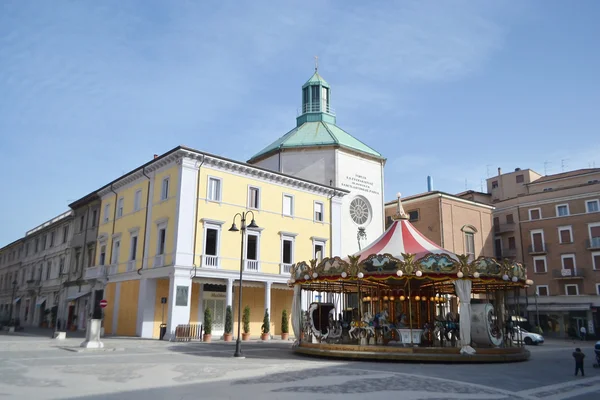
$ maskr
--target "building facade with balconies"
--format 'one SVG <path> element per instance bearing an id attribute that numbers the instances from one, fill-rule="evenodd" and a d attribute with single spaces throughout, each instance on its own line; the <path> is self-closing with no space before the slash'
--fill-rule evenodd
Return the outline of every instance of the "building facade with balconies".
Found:
<path id="1" fill-rule="evenodd" d="M 539 313 L 540 325 L 546 334 L 564 336 L 578 332 L 583 324 L 591 335 L 596 335 L 600 328 L 600 316 L 596 310 L 600 305 L 600 169 L 586 169 L 545 176 L 526 170 L 518 170 L 488 179 L 488 187 L 495 207 L 494 216 L 495 251 L 498 258 L 512 258 L 525 263 L 534 282 L 533 292 L 525 299 L 530 321 L 536 321 Z M 509 193 L 513 197 L 504 197 L 503 193 Z"/>
<path id="2" fill-rule="evenodd" d="M 95 265 L 86 269 L 84 277 L 92 287 L 92 305 L 104 298 L 109 304 L 104 310 L 104 330 L 106 334 L 133 335 L 158 339 L 161 324 L 166 324 L 167 337 L 173 335 L 177 324 L 202 323 L 205 308 L 211 309 L 213 317 L 213 335 L 223 334 L 226 306 L 231 305 L 236 316 L 240 265 L 244 270 L 242 307 L 249 306 L 251 310 L 251 334 L 259 335 L 265 309 L 270 310 L 272 333 L 279 334 L 282 309 L 291 310 L 292 291 L 287 284 L 290 266 L 297 261 L 341 254 L 340 238 L 342 198 L 349 192 L 183 147 L 177 147 L 98 190 L 100 209 Z M 228 231 L 236 214 L 251 211 L 258 228 L 247 227 L 242 250 L 240 233 Z"/>
<path id="3" fill-rule="evenodd" d="M 0 249 L 0 325 L 10 322 L 11 319 L 19 319 L 15 310 L 20 304 L 20 295 L 25 285 L 25 276 L 22 269 L 23 245 L 23 240 L 19 239 L 11 243 Z"/>

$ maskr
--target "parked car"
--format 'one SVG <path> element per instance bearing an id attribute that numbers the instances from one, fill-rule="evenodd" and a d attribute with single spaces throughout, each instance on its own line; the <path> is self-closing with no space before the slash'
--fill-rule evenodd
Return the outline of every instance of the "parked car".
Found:
<path id="1" fill-rule="evenodd" d="M 518 326 L 516 326 L 511 337 L 513 341 L 518 342 L 522 341 L 527 345 L 536 345 L 544 343 L 544 337 L 541 335 L 536 333 L 530 332 Z"/>

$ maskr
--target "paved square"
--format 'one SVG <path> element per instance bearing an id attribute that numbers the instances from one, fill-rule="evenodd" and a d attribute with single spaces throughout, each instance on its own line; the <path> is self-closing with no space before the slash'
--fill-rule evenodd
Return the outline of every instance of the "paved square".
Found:
<path id="1" fill-rule="evenodd" d="M 376 400 L 393 398 L 406 399 L 600 399 L 600 369 L 593 369 L 593 343 L 550 341 L 540 347 L 531 347 L 532 359 L 525 363 L 479 365 L 351 362 L 308 358 L 295 355 L 291 350 L 291 342 L 243 343 L 246 359 L 233 359 L 234 343 L 174 343 L 122 338 L 105 338 L 106 351 L 77 352 L 81 338 L 69 338 L 62 342 L 41 336 L 0 334 L 0 399 L 94 399 L 238 399 L 247 398 L 290 399 L 299 398 L 320 399 L 343 398 Z M 574 377 L 574 362 L 570 354 L 577 345 L 586 353 L 586 378 Z"/>

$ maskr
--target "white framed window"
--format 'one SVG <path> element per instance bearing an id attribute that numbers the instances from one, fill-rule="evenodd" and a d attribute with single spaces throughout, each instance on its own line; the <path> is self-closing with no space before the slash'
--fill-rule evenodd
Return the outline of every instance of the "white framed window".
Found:
<path id="1" fill-rule="evenodd" d="M 567 204 L 556 205 L 556 215 L 557 217 L 561 217 L 568 216 L 569 214 L 569 205 Z"/>
<path id="2" fill-rule="evenodd" d="M 110 203 L 106 204 L 105 205 L 104 210 L 104 214 L 103 219 L 104 223 L 106 223 L 110 220 L 109 219 Z"/>
<path id="3" fill-rule="evenodd" d="M 124 198 L 122 197 L 118 199 L 117 206 L 117 218 L 121 218 L 123 216 L 124 206 Z"/>
<path id="4" fill-rule="evenodd" d="M 532 245 L 531 248 L 532 252 L 544 252 L 545 250 L 545 245 L 544 234 L 543 230 L 539 229 L 540 230 L 534 230 L 530 231 L 531 241 Z"/>
<path id="5" fill-rule="evenodd" d="M 169 196 L 169 189 L 170 179 L 171 178 L 167 177 L 162 180 L 161 191 L 161 201 L 167 200 Z"/>
<path id="6" fill-rule="evenodd" d="M 544 256 L 536 256 L 538 257 L 533 257 L 534 271 L 534 273 L 546 273 L 547 271 L 546 257 Z"/>
<path id="7" fill-rule="evenodd" d="M 600 201 L 597 199 L 593 200 L 590 200 L 586 201 L 586 212 L 589 213 L 599 212 L 600 210 Z"/>
<path id="8" fill-rule="evenodd" d="M 96 209 L 95 208 L 92 212 L 92 216 L 91 225 L 93 227 L 95 227 L 97 223 L 98 210 Z"/>
<path id="9" fill-rule="evenodd" d="M 140 210 L 141 208 L 141 201 L 142 189 L 137 189 L 134 195 L 134 207 L 133 211 L 136 212 Z"/>
<path id="10" fill-rule="evenodd" d="M 475 248 L 474 233 L 472 232 L 464 232 L 465 242 L 465 254 L 469 256 L 470 261 L 474 260 L 475 256 Z"/>
<path id="11" fill-rule="evenodd" d="M 249 271 L 256 272 L 260 271 L 260 238 L 261 236 L 259 231 L 247 230 L 246 233 L 245 249 L 246 261 L 245 269 Z"/>
<path id="12" fill-rule="evenodd" d="M 252 186 L 248 186 L 248 208 L 255 209 L 260 209 L 260 188 Z"/>
<path id="13" fill-rule="evenodd" d="M 597 295 L 600 295 L 600 283 L 597 283 L 596 286 Z"/>
<path id="14" fill-rule="evenodd" d="M 50 235 L 50 246 L 48 247 L 52 247 L 54 246 L 55 238 L 55 231 L 52 231 Z"/>
<path id="15" fill-rule="evenodd" d="M 326 239 L 312 237 L 313 245 L 313 259 L 315 259 L 319 262 L 321 262 L 326 255 L 325 250 L 326 252 Z"/>
<path id="16" fill-rule="evenodd" d="M 325 221 L 324 220 L 324 203 L 315 201 L 314 204 L 314 221 L 321 222 Z"/>
<path id="17" fill-rule="evenodd" d="M 572 227 L 570 226 L 560 226 L 558 228 L 559 242 L 562 244 L 572 243 L 573 242 L 573 238 Z"/>
<path id="18" fill-rule="evenodd" d="M 138 231 L 136 231 L 131 233 L 130 244 L 129 260 L 134 262 L 137 258 L 138 240 Z"/>
<path id="19" fill-rule="evenodd" d="M 87 262 L 87 266 L 88 268 L 93 266 L 94 261 L 95 257 L 95 247 L 94 245 L 90 245 L 87 250 L 88 252 Z"/>
<path id="20" fill-rule="evenodd" d="M 219 256 L 220 258 L 220 249 L 222 225 L 222 221 L 212 221 L 210 222 L 204 221 L 204 239 L 203 248 L 202 267 L 209 267 L 218 268 L 220 265 Z"/>
<path id="21" fill-rule="evenodd" d="M 542 215 L 541 208 L 533 208 L 528 210 L 529 216 L 529 220 L 538 220 L 542 218 Z"/>
<path id="22" fill-rule="evenodd" d="M 565 284 L 565 295 L 570 296 L 575 296 L 579 295 L 578 285 L 576 284 Z"/>
<path id="23" fill-rule="evenodd" d="M 106 244 L 101 244 L 100 248 L 99 261 L 99 265 L 105 265 L 106 259 Z"/>
<path id="24" fill-rule="evenodd" d="M 294 214 L 294 198 L 293 196 L 288 194 L 284 194 L 283 197 L 282 213 L 286 216 L 293 216 Z"/>
<path id="25" fill-rule="evenodd" d="M 120 256 L 121 239 L 120 238 L 114 238 L 113 241 L 112 255 L 111 264 L 114 265 L 118 265 Z"/>
<path id="26" fill-rule="evenodd" d="M 295 235 L 281 233 L 281 264 L 285 265 L 290 266 L 294 263 L 295 249 Z M 289 266 L 288 270 L 289 273 Z"/>
<path id="27" fill-rule="evenodd" d="M 590 223 L 589 225 L 588 223 L 589 237 L 589 244 L 588 248 L 592 248 L 595 249 L 600 248 L 600 223 Z"/>
<path id="28" fill-rule="evenodd" d="M 575 254 L 562 254 L 561 257 L 562 270 L 570 270 L 571 272 L 571 276 L 575 276 L 576 270 L 576 261 Z"/>
<path id="29" fill-rule="evenodd" d="M 591 254 L 593 266 L 594 271 L 595 270 L 600 270 L 600 252 L 596 251 L 598 252 L 592 252 Z"/>
<path id="30" fill-rule="evenodd" d="M 220 202 L 222 199 L 222 188 L 221 190 L 222 183 L 222 179 L 214 177 L 208 177 L 207 198 L 208 200 L 213 201 Z"/>
<path id="31" fill-rule="evenodd" d="M 166 246 L 166 225 L 162 225 L 164 226 L 159 226 L 158 230 L 157 239 L 157 249 L 156 253 L 157 255 L 161 255 L 165 254 Z"/>
<path id="32" fill-rule="evenodd" d="M 60 257 L 59 262 L 59 269 L 58 273 L 60 277 L 61 274 L 66 274 L 70 271 L 66 270 L 65 269 L 65 259 L 64 257 Z"/>
<path id="33" fill-rule="evenodd" d="M 62 242 L 63 244 L 67 242 L 68 239 L 69 227 L 70 226 L 66 225 L 63 228 L 63 240 Z M 27 248 L 28 250 L 28 247 Z M 27 252 L 28 254 L 28 251 Z"/>
<path id="34" fill-rule="evenodd" d="M 536 294 L 539 296 L 549 296 L 549 286 L 547 285 L 537 285 L 536 288 Z"/>

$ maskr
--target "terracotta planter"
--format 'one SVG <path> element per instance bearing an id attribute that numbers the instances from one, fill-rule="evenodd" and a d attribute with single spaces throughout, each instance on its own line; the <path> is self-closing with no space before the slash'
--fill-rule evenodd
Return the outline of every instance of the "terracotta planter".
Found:
<path id="1" fill-rule="evenodd" d="M 242 333 L 242 340 L 244 341 L 248 341 L 250 338 L 250 333 Z"/>
<path id="2" fill-rule="evenodd" d="M 261 340 L 265 341 L 270 339 L 270 334 L 268 333 L 264 333 L 262 334 L 261 335 Z"/>
<path id="3" fill-rule="evenodd" d="M 230 333 L 225 333 L 223 336 L 224 341 L 227 342 L 231 342 L 232 340 L 232 334 Z"/>
<path id="4" fill-rule="evenodd" d="M 281 336 L 281 340 L 288 340 L 289 336 L 289 333 L 282 333 Z"/>
<path id="5" fill-rule="evenodd" d="M 209 334 L 203 334 L 203 342 L 210 343 L 211 341 L 211 336 L 213 335 Z"/>

